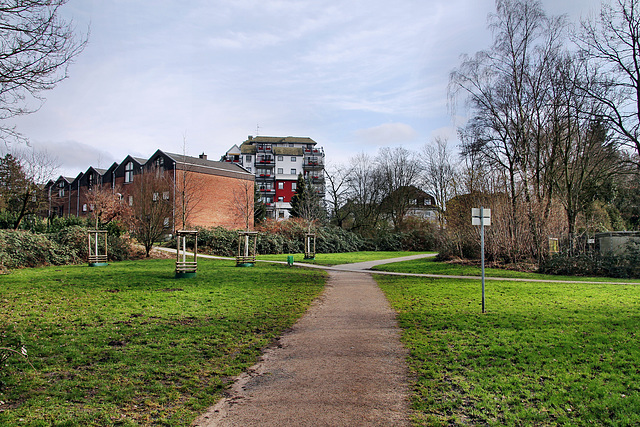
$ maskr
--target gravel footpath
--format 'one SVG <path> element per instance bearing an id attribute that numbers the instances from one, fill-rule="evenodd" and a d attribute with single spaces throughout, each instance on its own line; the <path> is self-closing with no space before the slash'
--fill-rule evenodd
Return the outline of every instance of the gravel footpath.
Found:
<path id="1" fill-rule="evenodd" d="M 279 341 L 277 346 L 268 350 L 259 363 L 237 379 L 228 395 L 194 422 L 195 426 L 205 427 L 216 426 L 400 426 L 409 424 L 409 414 L 406 353 L 399 340 L 400 335 L 395 316 L 384 295 L 370 275 L 355 271 L 373 265 L 368 263 L 350 267 L 353 271 L 332 271 L 325 291 L 304 316 Z M 394 262 L 388 259 L 377 263 Z"/>

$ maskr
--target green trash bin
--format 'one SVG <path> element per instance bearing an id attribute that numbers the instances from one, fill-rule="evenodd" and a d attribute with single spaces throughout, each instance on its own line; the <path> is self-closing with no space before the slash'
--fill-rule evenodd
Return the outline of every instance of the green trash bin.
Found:
<path id="1" fill-rule="evenodd" d="M 293 266 L 294 260 L 294 256 L 290 255 L 288 256 L 287 257 L 287 262 L 288 266 Z"/>

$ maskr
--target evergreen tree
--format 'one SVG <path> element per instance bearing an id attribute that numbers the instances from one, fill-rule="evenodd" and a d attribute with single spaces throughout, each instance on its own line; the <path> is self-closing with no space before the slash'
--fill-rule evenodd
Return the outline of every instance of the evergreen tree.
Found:
<path id="1" fill-rule="evenodd" d="M 305 181 L 302 174 L 299 174 L 298 176 L 295 193 L 292 197 L 290 202 L 291 206 L 290 215 L 293 217 L 302 217 L 302 207 L 305 205 L 306 189 Z"/>

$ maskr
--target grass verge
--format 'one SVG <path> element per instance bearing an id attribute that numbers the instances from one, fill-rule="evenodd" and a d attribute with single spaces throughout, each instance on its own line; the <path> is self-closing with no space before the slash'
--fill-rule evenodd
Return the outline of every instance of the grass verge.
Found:
<path id="1" fill-rule="evenodd" d="M 421 259 L 381 265 L 373 268 L 374 270 L 418 274 L 432 274 L 458 276 L 481 276 L 481 267 L 456 264 L 436 261 L 432 258 Z M 494 268 L 485 268 L 485 277 L 533 279 L 540 280 L 567 280 L 571 281 L 610 282 L 640 283 L 639 279 L 627 279 L 594 277 L 566 276 L 548 275 L 516 271 Z"/>
<path id="2" fill-rule="evenodd" d="M 233 262 L 200 259 L 197 278 L 175 280 L 173 272 L 175 262 L 171 260 L 150 260 L 115 263 L 105 267 L 68 266 L 22 270 L 0 277 L 0 347 L 25 345 L 33 368 L 18 356 L 11 356 L 0 370 L 0 425 L 58 425 L 62 426 L 113 425 L 187 425 L 220 397 L 230 379 L 255 363 L 262 349 L 298 319 L 323 288 L 324 272 L 260 264 L 253 268 L 236 268 Z"/>
<path id="3" fill-rule="evenodd" d="M 359 251 L 361 252 L 317 254 L 315 260 L 304 260 L 304 254 L 290 254 L 268 255 L 261 255 L 256 258 L 263 260 L 287 261 L 287 255 L 294 255 L 294 261 L 297 262 L 329 266 L 378 260 L 421 254 L 431 252 L 416 252 L 406 251 L 402 252 L 388 251 Z"/>
<path id="4" fill-rule="evenodd" d="M 480 283 L 475 280 L 431 279 L 375 275 L 396 312 L 403 334 L 402 340 L 410 352 L 409 365 L 414 377 L 413 409 L 416 425 L 485 425 L 502 426 L 539 425 L 640 425 L 640 343 L 637 336 L 640 325 L 640 287 L 632 285 L 527 283 L 491 281 L 487 287 L 487 314 L 480 314 Z"/>

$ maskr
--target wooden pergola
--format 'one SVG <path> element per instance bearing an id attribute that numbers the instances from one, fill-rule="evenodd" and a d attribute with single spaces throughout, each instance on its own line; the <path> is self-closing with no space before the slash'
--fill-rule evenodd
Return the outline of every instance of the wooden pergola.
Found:
<path id="1" fill-rule="evenodd" d="M 257 238 L 258 232 L 254 231 L 238 231 L 239 238 L 238 243 L 238 254 L 236 257 L 236 266 L 243 267 L 247 267 L 254 266 L 256 259 L 256 254 Z"/>
<path id="2" fill-rule="evenodd" d="M 197 239 L 198 231 L 181 230 L 177 230 L 177 256 L 175 274 L 175 278 L 190 278 L 196 276 L 197 268 Z M 193 254 L 187 254 L 187 237 L 193 237 Z"/>
<path id="3" fill-rule="evenodd" d="M 108 265 L 107 261 L 108 257 L 107 252 L 107 230 L 88 230 L 88 262 L 90 267 L 104 266 Z"/>

